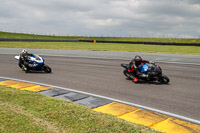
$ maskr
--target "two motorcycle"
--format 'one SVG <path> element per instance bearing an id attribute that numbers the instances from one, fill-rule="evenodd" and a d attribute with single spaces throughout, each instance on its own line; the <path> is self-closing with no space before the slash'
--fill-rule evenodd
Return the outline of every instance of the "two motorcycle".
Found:
<path id="1" fill-rule="evenodd" d="M 166 75 L 164 75 L 160 66 L 155 64 L 156 63 L 150 63 L 146 64 L 142 64 L 138 66 L 138 68 L 140 72 L 145 74 L 150 73 L 150 77 L 140 77 L 140 80 L 148 82 L 149 81 L 156 81 L 162 84 L 168 84 L 170 80 L 169 79 Z M 28 59 L 28 63 L 31 64 L 31 67 L 29 67 L 29 70 L 34 71 L 42 71 L 47 73 L 51 73 L 51 71 L 52 71 L 50 67 L 44 63 L 44 59 L 40 56 L 39 55 L 35 55 L 33 56 L 29 56 Z M 133 79 L 132 73 L 128 72 L 128 64 L 122 64 L 120 65 L 124 68 L 123 73 L 127 78 L 128 79 Z M 19 61 L 20 56 L 15 56 L 15 59 Z M 21 65 L 18 66 L 22 69 L 23 69 Z"/>

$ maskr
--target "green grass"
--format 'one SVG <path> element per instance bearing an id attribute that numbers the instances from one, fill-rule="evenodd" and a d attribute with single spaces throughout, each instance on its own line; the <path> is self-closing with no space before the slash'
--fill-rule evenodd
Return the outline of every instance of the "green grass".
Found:
<path id="1" fill-rule="evenodd" d="M 18 33 L 0 32 L 0 38 L 21 38 L 38 39 L 68 39 L 85 40 L 90 40 L 107 41 L 129 41 L 146 42 L 167 42 L 167 43 L 171 42 L 176 43 L 200 43 L 200 39 L 188 38 L 190 39 L 176 38 L 149 38 L 131 37 L 93 37 L 75 36 L 56 36 L 40 35 L 28 34 Z"/>
<path id="2" fill-rule="evenodd" d="M 172 46 L 162 45 L 164 46 L 158 45 L 153 45 L 133 44 L 129 44 L 109 43 L 98 43 L 78 42 L 0 42 L 0 47 L 15 48 L 25 48 L 52 49 L 62 49 L 79 50 L 83 50 L 102 51 L 120 51 L 137 52 L 156 53 L 162 53 L 181 54 L 187 54 L 200 55 L 200 47 L 196 46 Z"/>
<path id="3" fill-rule="evenodd" d="M 20 132 L 29 133 L 36 133 L 34 132 L 43 133 L 60 133 L 64 132 L 69 133 L 82 133 L 95 132 L 100 133 L 98 132 L 107 133 L 130 133 L 135 132 L 139 133 L 142 132 L 146 133 L 150 133 L 157 132 L 147 127 L 127 122 L 118 118 L 113 116 L 92 111 L 91 109 L 71 102 L 62 100 L 32 92 L 21 90 L 16 89 L 8 87 L 0 86 L 0 133 L 5 133 L 3 132 L 10 133 Z"/>
<path id="4" fill-rule="evenodd" d="M 130 44 L 108 43 L 100 43 L 78 42 L 8 42 L 0 41 L 0 47 L 15 48 L 28 48 L 49 49 L 60 49 L 79 50 L 83 50 L 104 51 L 114 51 L 133 52 L 137 52 L 156 53 L 160 53 L 179 54 L 187 54 L 200 55 L 200 47 L 198 46 L 178 46 L 156 45 L 152 45 L 134 44 Z M 26 34 L 18 33 L 0 32 L 0 38 L 21 38 L 42 39 L 68 39 L 85 40 L 89 40 L 110 41 L 129 41 L 150 42 L 165 42 L 170 43 L 168 42 L 179 43 L 200 43 L 200 39 L 183 39 L 179 38 L 177 39 L 167 38 L 169 39 L 163 38 L 139 38 L 117 37 L 85 37 L 77 36 L 79 37 L 71 36 L 52 36 L 40 35 Z"/>

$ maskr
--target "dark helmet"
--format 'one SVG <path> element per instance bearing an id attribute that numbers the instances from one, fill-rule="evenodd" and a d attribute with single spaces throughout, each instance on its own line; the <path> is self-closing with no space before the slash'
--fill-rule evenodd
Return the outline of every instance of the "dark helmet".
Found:
<path id="1" fill-rule="evenodd" d="M 142 61 L 142 60 L 141 56 L 137 55 L 135 57 L 135 61 L 138 62 Z"/>

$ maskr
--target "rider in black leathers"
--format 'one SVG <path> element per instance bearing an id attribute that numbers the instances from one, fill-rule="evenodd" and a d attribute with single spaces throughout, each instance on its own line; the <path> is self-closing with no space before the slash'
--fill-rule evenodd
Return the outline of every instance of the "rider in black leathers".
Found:
<path id="1" fill-rule="evenodd" d="M 34 56 L 34 54 L 28 53 L 29 52 L 25 49 L 23 49 L 21 53 L 19 55 L 19 64 L 20 68 L 22 68 L 26 73 L 28 71 L 31 66 L 32 68 L 32 63 L 31 65 L 28 61 L 28 57 L 30 56 Z"/>
<path id="2" fill-rule="evenodd" d="M 149 73 L 145 74 L 146 73 L 142 73 L 138 70 L 138 66 L 142 64 L 149 63 L 153 62 L 151 61 L 143 60 L 141 57 L 141 56 L 136 55 L 134 59 L 131 60 L 128 66 L 128 71 L 133 77 L 133 82 L 138 82 L 139 78 L 142 77 L 147 77 L 148 78 L 150 76 Z"/>

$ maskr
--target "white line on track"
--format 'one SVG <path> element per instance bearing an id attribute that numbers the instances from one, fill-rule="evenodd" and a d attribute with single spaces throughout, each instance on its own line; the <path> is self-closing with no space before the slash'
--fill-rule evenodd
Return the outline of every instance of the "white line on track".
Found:
<path id="1" fill-rule="evenodd" d="M 117 58 L 103 57 L 91 57 L 83 56 L 79 55 L 81 56 L 77 55 L 79 56 L 67 55 L 57 55 L 43 54 L 38 54 L 41 55 L 46 56 L 61 57 L 77 58 L 86 58 L 91 59 L 89 58 L 94 59 L 103 59 L 118 60 L 127 60 L 127 62 L 131 61 L 129 59 Z M 161 63 L 165 63 L 174 64 L 189 65 L 195 65 L 200 66 L 200 64 L 198 63 L 194 63 L 180 62 L 165 61 L 156 61 L 154 62 Z M 7 54 L 5 55 L 10 54 L 16 55 L 14 54 L 19 55 L 15 53 L 0 53 L 0 56 L 2 54 L 4 55 Z"/>
<path id="2" fill-rule="evenodd" d="M 35 82 L 23 80 L 12 78 L 4 77 L 0 77 L 0 78 L 4 79 L 13 80 L 24 82 L 26 82 L 30 83 L 37 84 L 45 86 L 47 86 L 55 88 L 62 89 L 75 92 L 84 94 L 92 96 L 101 98 L 117 102 L 123 103 L 128 105 L 135 106 L 139 108 L 145 109 L 151 111 L 156 112 L 169 116 L 173 117 L 186 121 L 191 122 L 197 124 L 199 124 L 200 126 L 200 121 L 198 120 L 197 120 L 183 116 L 177 115 L 179 114 L 175 114 L 168 112 L 152 108 L 141 105 L 128 102 L 119 100 L 117 99 L 107 97 L 95 94 L 85 92 L 81 91 L 73 90 L 75 89 L 61 87 L 47 84 Z"/>
<path id="3" fill-rule="evenodd" d="M 73 57 L 78 58 L 86 58 L 91 59 L 89 58 L 94 59 L 107 59 L 110 60 L 108 59 L 113 60 L 127 60 L 127 63 L 131 60 L 127 59 L 122 59 L 116 58 L 102 57 L 89 57 L 77 56 L 73 56 L 59 55 L 55 55 L 43 54 L 44 56 L 48 56 L 63 57 L 68 57 L 75 58 Z M 191 63 L 179 62 L 175 62 L 167 61 L 169 62 L 163 61 L 157 61 L 155 62 L 164 63 L 175 64 L 190 65 L 200 65 L 200 64 L 196 63 Z"/>

